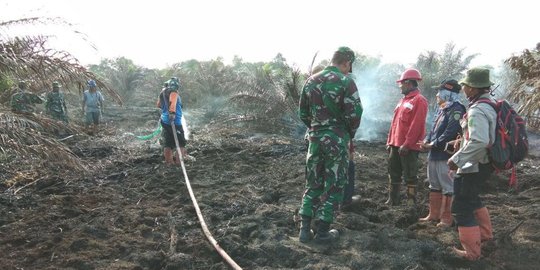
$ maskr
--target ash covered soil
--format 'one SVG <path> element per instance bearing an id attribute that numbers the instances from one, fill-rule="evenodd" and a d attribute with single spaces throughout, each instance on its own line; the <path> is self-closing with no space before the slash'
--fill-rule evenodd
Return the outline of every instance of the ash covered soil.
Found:
<path id="1" fill-rule="evenodd" d="M 518 168 L 519 190 L 508 190 L 508 174 L 495 175 L 486 185 L 484 201 L 491 213 L 495 239 L 483 246 L 483 257 L 477 262 L 468 262 L 452 256 L 451 246 L 459 246 L 456 228 L 439 229 L 433 223 L 417 224 L 417 219 L 427 214 L 427 185 L 424 164 L 420 176 L 419 204 L 416 208 L 386 206 L 387 189 L 386 156 L 384 142 L 356 141 L 356 194 L 361 196 L 360 202 L 347 212 L 341 212 L 332 226 L 340 231 L 339 240 L 329 245 L 298 242 L 298 226 L 293 217 L 302 197 L 306 147 L 302 139 L 289 136 L 255 132 L 232 125 L 193 126 L 188 150 L 197 160 L 186 162 L 186 169 L 197 200 L 209 229 L 222 248 L 244 269 L 539 269 L 540 239 L 540 164 L 538 156 L 529 157 Z M 125 130 L 113 121 L 109 123 L 109 130 L 97 136 L 65 141 L 70 148 L 88 167 L 90 174 L 63 172 L 33 175 L 32 184 L 13 193 L 14 187 L 0 186 L 0 269 L 230 269 L 206 239 L 201 229 L 180 168 L 164 166 L 161 151 L 155 141 L 138 141 L 124 134 Z M 152 120 L 146 132 L 154 126 Z"/>

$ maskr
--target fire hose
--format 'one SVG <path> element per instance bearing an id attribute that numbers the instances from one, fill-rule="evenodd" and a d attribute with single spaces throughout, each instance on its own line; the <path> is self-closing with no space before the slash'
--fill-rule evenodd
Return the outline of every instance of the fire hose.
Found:
<path id="1" fill-rule="evenodd" d="M 222 257 L 233 269 L 238 270 L 242 269 L 223 249 L 219 246 L 218 242 L 214 239 L 205 222 L 196 199 L 189 181 L 184 162 L 184 160 L 179 144 L 175 126 L 174 121 L 171 121 L 172 131 L 175 140 L 176 150 L 179 154 L 182 170 L 191 200 L 196 211 L 202 229 L 205 235 L 209 242 L 213 245 L 216 250 Z"/>
<path id="2" fill-rule="evenodd" d="M 133 133 L 129 132 L 124 133 L 124 135 L 134 136 L 135 137 L 140 140 L 149 140 L 160 134 L 162 129 L 160 122 L 160 119 L 158 122 L 158 125 L 155 131 L 152 133 L 148 135 L 144 135 L 138 136 Z"/>

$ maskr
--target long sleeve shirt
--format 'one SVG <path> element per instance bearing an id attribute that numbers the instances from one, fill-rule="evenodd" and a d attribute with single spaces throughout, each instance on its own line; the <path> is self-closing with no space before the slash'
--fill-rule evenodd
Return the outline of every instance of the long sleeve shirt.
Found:
<path id="1" fill-rule="evenodd" d="M 450 158 L 458 167 L 457 173 L 472 173 L 480 171 L 478 165 L 480 163 L 484 164 L 489 163 L 488 147 L 495 139 L 496 120 L 497 116 L 495 111 L 489 104 L 483 103 L 475 103 L 468 105 L 470 106 L 465 116 L 461 122 L 464 135 L 462 139 L 460 149 Z M 490 98 L 489 92 L 479 98 Z"/>
<path id="2" fill-rule="evenodd" d="M 430 160 L 447 160 L 451 155 L 444 151 L 446 144 L 450 141 L 456 139 L 457 135 L 462 133 L 462 129 L 460 121 L 465 113 L 465 108 L 460 102 L 453 102 L 449 107 L 439 109 L 438 113 L 434 121 L 432 128 L 425 141 L 434 144 L 428 155 Z"/>
<path id="3" fill-rule="evenodd" d="M 404 146 L 411 150 L 420 151 L 420 146 L 417 144 L 425 138 L 425 127 L 428 105 L 426 98 L 420 94 L 420 90 L 416 89 L 407 94 L 400 100 L 395 109 L 387 141 L 387 145 L 398 147 Z"/>
<path id="4" fill-rule="evenodd" d="M 306 82 L 301 93 L 299 105 L 299 117 L 304 122 L 311 132 L 327 130 L 342 130 L 342 132 L 346 132 L 349 137 L 353 138 L 360 124 L 363 109 L 356 85 L 353 80 L 344 74 L 335 66 L 329 66 L 322 71 L 310 77 Z"/>

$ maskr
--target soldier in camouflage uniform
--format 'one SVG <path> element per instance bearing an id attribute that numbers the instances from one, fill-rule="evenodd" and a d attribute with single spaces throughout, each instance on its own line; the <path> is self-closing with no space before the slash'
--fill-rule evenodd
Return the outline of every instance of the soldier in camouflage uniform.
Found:
<path id="1" fill-rule="evenodd" d="M 56 81 L 52 83 L 53 90 L 47 94 L 45 106 L 47 114 L 49 114 L 52 118 L 63 121 L 67 123 L 68 121 L 67 113 L 67 109 L 64 97 L 64 94 L 59 91 L 60 87 L 59 83 Z"/>
<path id="2" fill-rule="evenodd" d="M 300 105 L 299 116 L 309 129 L 309 144 L 306 162 L 306 187 L 299 212 L 302 217 L 299 238 L 301 242 L 306 242 L 312 239 L 311 222 L 313 217 L 317 218 L 318 225 L 315 240 L 319 242 L 325 242 L 336 237 L 329 230 L 334 217 L 334 210 L 341 202 L 343 198 L 343 189 L 347 181 L 348 153 L 347 145 L 354 136 L 359 125 L 363 110 L 356 85 L 347 74 L 352 71 L 352 65 L 355 59 L 354 51 L 346 47 L 340 47 L 333 55 L 332 64 L 309 78 L 304 85 L 300 99 Z"/>
<path id="3" fill-rule="evenodd" d="M 11 111 L 18 113 L 31 113 L 35 111 L 33 104 L 40 104 L 44 101 L 38 96 L 32 93 L 26 92 L 26 82 L 20 81 L 18 85 L 18 91 L 12 95 L 10 101 Z"/>

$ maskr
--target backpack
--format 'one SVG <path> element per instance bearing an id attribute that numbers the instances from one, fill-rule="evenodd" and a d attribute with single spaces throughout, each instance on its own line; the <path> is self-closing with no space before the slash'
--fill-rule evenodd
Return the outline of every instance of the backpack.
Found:
<path id="1" fill-rule="evenodd" d="M 523 119 L 506 100 L 497 100 L 495 104 L 491 99 L 483 98 L 476 101 L 480 103 L 486 103 L 492 106 L 497 114 L 496 123 L 496 130 L 495 141 L 489 146 L 488 151 L 491 162 L 492 165 L 497 172 L 504 170 L 512 169 L 512 174 L 509 182 L 510 186 L 516 186 L 517 182 L 516 177 L 516 164 L 524 159 L 528 153 L 528 137 L 527 137 L 525 121 Z"/>

